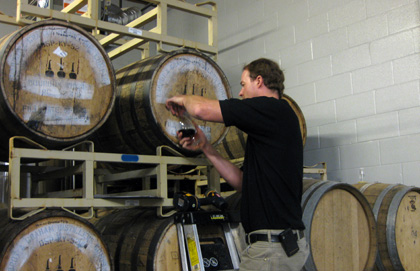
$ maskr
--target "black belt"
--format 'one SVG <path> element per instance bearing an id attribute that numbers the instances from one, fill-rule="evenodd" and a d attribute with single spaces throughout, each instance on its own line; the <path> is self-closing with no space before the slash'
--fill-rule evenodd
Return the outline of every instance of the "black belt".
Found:
<path id="1" fill-rule="evenodd" d="M 249 240 L 250 244 L 254 243 L 258 241 L 263 241 L 268 242 L 270 239 L 270 233 L 263 234 L 261 233 L 251 233 L 249 236 Z M 294 230 L 295 233 L 294 233 L 297 238 L 297 240 L 299 240 L 304 237 L 304 230 Z M 279 238 L 278 234 L 271 234 L 271 242 L 280 242 L 280 238 Z M 248 238 L 246 238 L 246 242 L 248 243 Z"/>

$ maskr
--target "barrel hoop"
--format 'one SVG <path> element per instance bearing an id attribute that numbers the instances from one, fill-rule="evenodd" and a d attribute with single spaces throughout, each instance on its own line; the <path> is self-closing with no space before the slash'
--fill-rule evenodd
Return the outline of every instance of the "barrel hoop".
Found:
<path id="1" fill-rule="evenodd" d="M 390 260 L 393 266 L 394 270 L 405 270 L 400 260 L 397 248 L 395 227 L 396 221 L 396 217 L 398 210 L 400 204 L 406 193 L 410 191 L 414 188 L 411 186 L 407 186 L 402 189 L 395 194 L 391 202 L 387 216 L 386 229 L 386 238 L 388 246 L 388 251 L 390 258 Z"/>
<path id="2" fill-rule="evenodd" d="M 154 61 L 152 70 L 151 80 L 147 81 L 148 86 L 144 88 L 147 89 L 152 90 L 153 83 L 157 73 L 161 70 L 162 66 L 172 58 L 182 54 L 195 54 L 198 56 L 203 57 L 200 55 L 196 53 L 198 52 L 186 50 L 181 51 L 175 50 L 171 52 L 157 57 L 158 61 Z M 151 97 L 152 91 L 143 91 L 143 96 L 142 100 L 146 115 L 146 119 L 156 119 L 152 104 L 152 99 Z M 165 133 L 157 123 L 158 122 L 152 122 L 148 121 L 146 125 L 152 127 L 152 131 L 159 130 L 160 132 L 154 134 L 160 142 L 164 142 L 168 140 Z M 138 132 L 143 137 L 146 142 L 148 141 L 146 134 Z M 151 141 L 148 146 L 152 146 L 154 145 Z M 135 117 L 137 121 L 137 114 Z"/>
<path id="3" fill-rule="evenodd" d="M 149 251 L 151 249 L 156 251 L 158 247 L 159 244 L 161 244 L 162 239 L 164 236 L 164 234 L 155 234 L 152 239 L 149 246 Z M 155 231 L 158 233 L 162 233 L 167 230 L 170 226 L 174 224 L 174 222 L 173 217 L 170 219 L 166 219 L 166 222 L 159 225 L 158 229 Z M 154 265 L 154 258 L 152 254 L 153 253 L 148 253 L 147 262 L 147 267 L 148 267 L 146 271 L 153 271 L 157 269 Z"/>
<path id="4" fill-rule="evenodd" d="M 121 231 L 121 234 L 118 239 L 115 252 L 115 257 L 114 261 L 115 269 L 117 271 L 119 270 L 119 266 L 118 263 L 120 262 L 121 256 L 121 247 L 124 243 L 126 239 L 127 234 L 131 231 L 128 230 L 131 229 L 135 223 L 135 219 L 131 219 L 123 226 L 124 230 Z M 123 216 L 128 212 L 121 212 L 117 213 L 116 217 Z M 143 214 L 144 213 L 138 214 L 137 212 L 137 214 L 140 218 Z M 134 212 L 137 210 L 131 210 Z"/>
<path id="5" fill-rule="evenodd" d="M 399 184 L 393 184 L 391 185 L 390 185 L 383 190 L 381 192 L 377 198 L 374 205 L 372 209 L 373 213 L 374 213 L 375 219 L 376 221 L 378 218 L 379 210 L 381 206 L 383 200 L 387 193 L 393 188 Z"/>
<path id="6" fill-rule="evenodd" d="M 362 193 L 364 193 L 367 188 L 374 184 L 375 183 L 367 183 L 365 184 L 361 187 L 360 187 L 359 191 Z"/>
<path id="7" fill-rule="evenodd" d="M 136 91 L 136 84 L 131 84 L 130 93 L 129 104 L 130 102 L 130 110 L 131 116 L 134 121 L 135 124 L 140 123 L 139 120 L 138 116 L 136 113 L 136 101 L 135 97 Z M 134 125 L 137 134 L 145 144 L 145 146 L 149 146 L 147 147 L 153 146 L 153 142 L 149 140 L 149 139 L 146 135 L 146 133 L 142 133 L 141 130 L 140 125 Z M 142 91 L 143 97 L 144 98 L 140 101 L 142 102 L 145 109 L 146 119 L 149 119 L 148 112 L 148 108 L 150 108 L 150 106 L 146 103 L 147 99 L 148 93 L 147 91 Z M 133 79 L 137 82 L 140 78 L 142 73 L 141 72 Z M 144 88 L 146 89 L 150 89 L 150 80 L 147 84 L 149 85 Z M 133 141 L 128 141 L 131 142 L 135 142 L 135 140 Z M 148 121 L 148 125 L 150 125 L 149 123 Z"/>
<path id="8" fill-rule="evenodd" d="M 309 199 L 307 204 L 308 208 L 304 208 L 303 217 L 303 221 L 306 228 L 305 231 L 305 236 L 308 243 L 310 243 L 311 237 L 311 220 L 312 222 L 314 212 L 319 202 L 319 201 L 325 192 L 330 190 L 332 188 L 338 184 L 338 183 L 333 182 L 329 181 L 327 181 L 323 183 L 322 182 L 323 186 L 318 189 L 314 192 L 312 197 Z M 312 253 L 310 253 L 308 258 L 305 264 L 305 268 L 308 270 L 317 270 L 313 257 Z M 312 215 L 309 216 L 308 213 Z"/>
<path id="9" fill-rule="evenodd" d="M 304 208 L 306 204 L 307 200 L 307 199 L 313 192 L 316 189 L 320 186 L 324 184 L 329 181 L 321 181 L 316 183 L 315 183 L 308 188 L 304 193 L 302 196 L 301 205 Z"/>
<path id="10" fill-rule="evenodd" d="M 230 159 L 234 159 L 235 158 L 231 151 L 228 143 L 226 139 L 227 138 L 223 139 L 223 145 L 227 154 Z"/>
<path id="11" fill-rule="evenodd" d="M 115 116 L 117 120 L 117 125 L 120 131 L 123 131 L 120 133 L 125 142 L 128 142 L 128 136 L 125 132 L 123 128 L 124 123 L 121 117 L 120 108 L 119 103 L 120 105 L 120 100 L 121 100 L 119 95 L 117 95 L 114 109 L 115 111 Z M 127 75 L 129 73 L 130 69 L 127 69 L 125 72 L 124 77 L 121 78 L 117 83 L 117 89 L 120 82 L 124 82 L 127 78 L 126 74 Z M 120 92 L 119 90 L 118 92 Z"/>
<path id="12" fill-rule="evenodd" d="M 389 191 L 393 188 L 399 184 L 392 184 L 387 187 L 382 191 L 381 192 L 376 200 L 374 205 L 372 209 L 376 222 L 379 212 L 380 207 L 384 198 Z M 376 263 L 377 267 L 380 271 L 384 271 L 386 270 L 384 265 L 383 264 L 381 256 L 379 250 L 377 252 L 376 259 Z"/>
<path id="13" fill-rule="evenodd" d="M 139 266 L 139 262 L 138 252 L 140 251 L 143 239 L 139 237 L 141 236 L 139 235 L 146 233 L 147 230 L 153 222 L 153 221 L 149 216 L 149 211 L 145 210 L 147 211 L 142 212 L 140 216 L 136 217 L 133 221 L 136 226 L 136 230 L 138 230 L 135 243 L 131 252 L 130 259 L 131 265 L 132 263 L 132 268 Z M 144 221 L 144 222 L 141 228 L 138 227 L 138 222 L 140 221 Z M 148 255 L 149 259 L 150 255 Z"/>
<path id="14" fill-rule="evenodd" d="M 118 128 L 119 126 L 120 133 L 124 140 L 124 143 L 127 144 L 130 142 L 136 142 L 136 139 L 132 137 L 132 133 L 128 133 L 125 129 L 125 122 L 122 118 L 120 109 L 120 97 L 117 96 L 118 101 L 118 105 L 115 108 L 115 112 Z M 126 75 L 131 71 L 131 69 L 135 69 L 139 68 L 144 64 L 140 62 L 136 62 L 130 69 L 127 69 L 124 75 L 117 83 L 117 88 L 118 88 L 128 80 L 128 79 L 137 80 L 139 76 L 142 73 L 137 73 L 134 79 Z M 130 91 L 132 94 L 133 92 L 133 86 L 135 89 L 135 84 L 132 84 Z M 137 153 L 142 152 L 136 149 L 135 152 Z M 141 137 L 142 141 L 145 138 Z M 131 96 L 130 98 L 130 105 L 131 103 Z M 131 113 L 131 115 L 136 115 L 132 113 Z"/>

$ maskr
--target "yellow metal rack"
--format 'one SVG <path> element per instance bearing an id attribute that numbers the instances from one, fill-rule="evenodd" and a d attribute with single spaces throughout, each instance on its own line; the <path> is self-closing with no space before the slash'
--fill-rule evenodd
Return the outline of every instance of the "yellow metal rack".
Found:
<path id="1" fill-rule="evenodd" d="M 163 44 L 179 47 L 183 47 L 196 49 L 204 53 L 208 53 L 214 56 L 217 55 L 217 8 L 214 2 L 208 1 L 194 5 L 177 0 L 145 0 L 141 2 L 150 2 L 155 7 L 126 25 L 121 25 L 100 20 L 99 12 L 100 8 L 98 0 L 75 0 L 69 5 L 61 10 L 56 10 L 49 8 L 42 8 L 28 4 L 26 0 L 17 0 L 17 8 L 16 17 L 7 16 L 0 12 L 0 22 L 15 25 L 25 25 L 34 23 L 36 21 L 25 19 L 30 16 L 40 19 L 57 19 L 73 23 L 82 27 L 91 29 L 92 33 L 100 42 L 104 47 L 112 43 L 120 45 L 108 53 L 109 57 L 112 59 L 117 57 L 148 42 L 156 42 L 158 47 L 158 51 L 161 51 Z M 208 39 L 207 43 L 202 43 L 195 41 L 180 38 L 168 35 L 168 8 L 172 8 L 190 14 L 206 18 L 208 22 Z M 149 30 L 139 29 L 142 27 L 153 21 L 156 26 Z M 87 11 L 82 15 L 75 14 L 79 9 L 87 4 Z M 108 33 L 107 35 L 100 34 L 100 31 Z M 210 8 L 203 6 L 210 6 Z"/>
<path id="2" fill-rule="evenodd" d="M 158 215 L 163 216 L 173 214 L 173 212 L 164 215 L 164 207 L 173 207 L 173 199 L 168 196 L 168 180 L 192 180 L 207 179 L 209 188 L 220 191 L 220 175 L 216 172 L 207 159 L 203 158 L 193 158 L 169 156 L 162 155 L 162 150 L 169 147 L 162 146 L 157 149 L 157 155 L 135 155 L 102 153 L 94 152 L 94 145 L 90 140 L 62 150 L 47 150 L 42 146 L 24 137 L 14 137 L 10 139 L 9 170 L 9 181 L 10 189 L 8 195 L 9 216 L 13 219 L 20 220 L 50 207 L 62 208 L 66 210 L 73 209 L 89 209 L 92 216 L 94 208 L 118 208 L 134 206 L 158 207 Z M 39 180 L 53 180 L 58 177 L 82 175 L 82 188 L 65 190 L 49 193 L 43 197 L 22 196 L 21 186 L 21 175 L 25 172 L 35 173 Z M 148 182 L 151 176 L 156 180 L 155 188 L 151 189 L 149 185 L 145 185 L 143 190 L 120 193 L 107 193 L 106 184 L 123 180 L 141 179 Z M 123 171 L 111 173 L 105 169 L 96 169 L 96 162 L 117 163 L 128 163 L 138 165 L 140 169 Z M 171 174 L 167 167 L 181 165 L 207 167 L 207 175 L 197 174 Z M 57 167 L 43 167 L 34 161 L 48 161 L 51 160 L 70 161 L 73 166 Z M 30 209 L 26 215 L 19 217 L 14 217 L 12 211 L 17 208 L 24 209 Z M 29 146 L 24 148 L 14 147 L 22 142 Z M 82 146 L 87 151 L 81 151 L 76 149 Z"/>

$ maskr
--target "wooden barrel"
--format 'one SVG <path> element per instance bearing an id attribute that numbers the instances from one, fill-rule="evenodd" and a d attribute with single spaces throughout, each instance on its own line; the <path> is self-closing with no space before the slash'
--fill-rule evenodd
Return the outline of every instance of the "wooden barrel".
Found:
<path id="1" fill-rule="evenodd" d="M 22 270 L 56 270 L 111 271 L 111 263 L 107 248 L 98 233 L 91 224 L 82 219 L 63 211 L 44 211 L 21 221 L 8 220 L 7 212 L 4 208 L 0 213 L 0 270 L 9 271 Z"/>
<path id="2" fill-rule="evenodd" d="M 233 159 L 244 157 L 247 135 L 236 127 L 230 127 L 225 137 L 220 144 L 217 145 L 216 148 L 224 158 Z M 303 114 L 297 103 L 289 96 L 284 93 L 282 99 L 287 101 L 292 108 L 296 114 L 298 118 L 301 132 L 303 145 L 305 145 L 306 141 L 306 136 L 307 132 L 306 127 L 306 122 Z"/>
<path id="3" fill-rule="evenodd" d="M 377 249 L 376 238 L 376 224 L 371 210 L 368 203 L 362 194 L 352 186 L 347 184 L 330 181 L 324 181 L 313 179 L 303 179 L 303 186 L 302 205 L 303 211 L 303 220 L 306 227 L 305 236 L 310 246 L 310 254 L 304 268 L 306 270 L 329 270 L 333 271 L 338 270 L 372 270 L 374 266 Z M 237 193 L 227 198 L 230 208 L 236 209 L 240 209 L 240 193 Z M 238 240 L 246 238 L 241 236 Z"/>
<path id="4" fill-rule="evenodd" d="M 302 137 L 303 146 L 305 146 L 307 133 L 306 122 L 303 113 L 297 103 L 289 96 L 285 94 L 283 94 L 282 99 L 288 102 L 291 107 L 294 111 L 296 115 L 298 118 L 300 128 Z"/>
<path id="5" fill-rule="evenodd" d="M 146 271 L 169 270 L 173 271 L 182 270 L 178 240 L 177 229 L 173 217 L 161 218 L 156 215 L 156 209 L 136 208 L 115 211 L 99 219 L 95 224 L 96 228 L 100 231 L 109 248 L 110 255 L 116 270 L 129 270 Z M 223 234 L 223 230 L 221 226 L 216 224 L 205 226 L 197 225 L 200 240 L 206 240 L 206 244 L 201 244 L 202 248 L 203 258 L 208 253 L 205 246 L 210 244 L 215 239 L 222 239 Z M 230 254 L 221 253 L 219 261 L 221 263 L 225 256 Z M 221 244 L 215 244 L 217 248 Z"/>
<path id="6" fill-rule="evenodd" d="M 360 183 L 353 185 L 361 191 L 368 201 L 376 218 L 378 235 L 378 252 L 376 262 L 376 266 L 378 270 L 418 270 L 420 263 L 420 245 L 418 233 L 420 233 L 420 210 L 417 208 L 418 204 L 417 199 L 420 198 L 420 188 L 398 184 L 372 183 Z"/>
<path id="7" fill-rule="evenodd" d="M 0 72 L 1 76 L 0 113 L 0 150 L 7 158 L 9 138 L 17 135 L 27 137 L 49 148 L 58 148 L 71 145 L 85 139 L 103 124 L 110 114 L 115 101 L 116 94 L 115 75 L 112 64 L 105 51 L 96 39 L 83 29 L 72 24 L 54 20 L 47 20 L 31 24 L 20 29 L 3 38 L 0 43 Z"/>
<path id="8" fill-rule="evenodd" d="M 97 150 L 107 152 L 139 154 L 156 154 L 156 146 L 166 145 L 185 155 L 192 156 L 200 153 L 189 151 L 180 147 L 176 135 L 179 119 L 171 114 L 165 107 L 165 103 L 168 98 L 180 94 L 191 94 L 213 99 L 223 100 L 231 97 L 228 80 L 216 63 L 210 58 L 205 55 L 194 50 L 182 49 L 141 60 L 116 71 L 118 93 L 115 107 L 110 117 L 103 127 L 95 135 L 95 146 Z M 227 129 L 224 124 L 200 121 L 196 122 L 201 127 L 212 145 L 218 144 L 225 136 Z"/>
<path id="9" fill-rule="evenodd" d="M 310 254 L 305 265 L 305 270 L 373 270 L 377 248 L 376 224 L 371 210 L 367 201 L 363 195 L 351 185 L 339 182 L 304 179 L 303 184 L 305 190 L 302 196 L 303 220 L 306 227 L 305 235 L 310 244 Z"/>
<path id="10" fill-rule="evenodd" d="M 96 229 L 101 233 L 104 240 L 108 245 L 110 254 L 115 270 L 136 270 L 140 271 L 169 270 L 181 270 L 181 266 L 176 227 L 172 218 L 158 218 L 155 210 L 150 210 L 135 208 L 120 210 L 115 211 L 101 218 L 95 222 Z"/>

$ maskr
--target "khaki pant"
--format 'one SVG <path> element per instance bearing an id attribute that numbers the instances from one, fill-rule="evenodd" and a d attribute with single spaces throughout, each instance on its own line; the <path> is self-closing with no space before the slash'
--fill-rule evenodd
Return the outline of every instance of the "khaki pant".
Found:
<path id="1" fill-rule="evenodd" d="M 286 270 L 297 271 L 301 270 L 304 265 L 309 254 L 309 247 L 306 241 L 306 238 L 302 238 L 298 241 L 299 251 L 291 257 L 288 257 L 282 247 L 281 243 L 277 242 L 265 242 L 259 241 L 251 244 L 243 251 L 240 266 L 240 271 L 271 271 Z"/>

